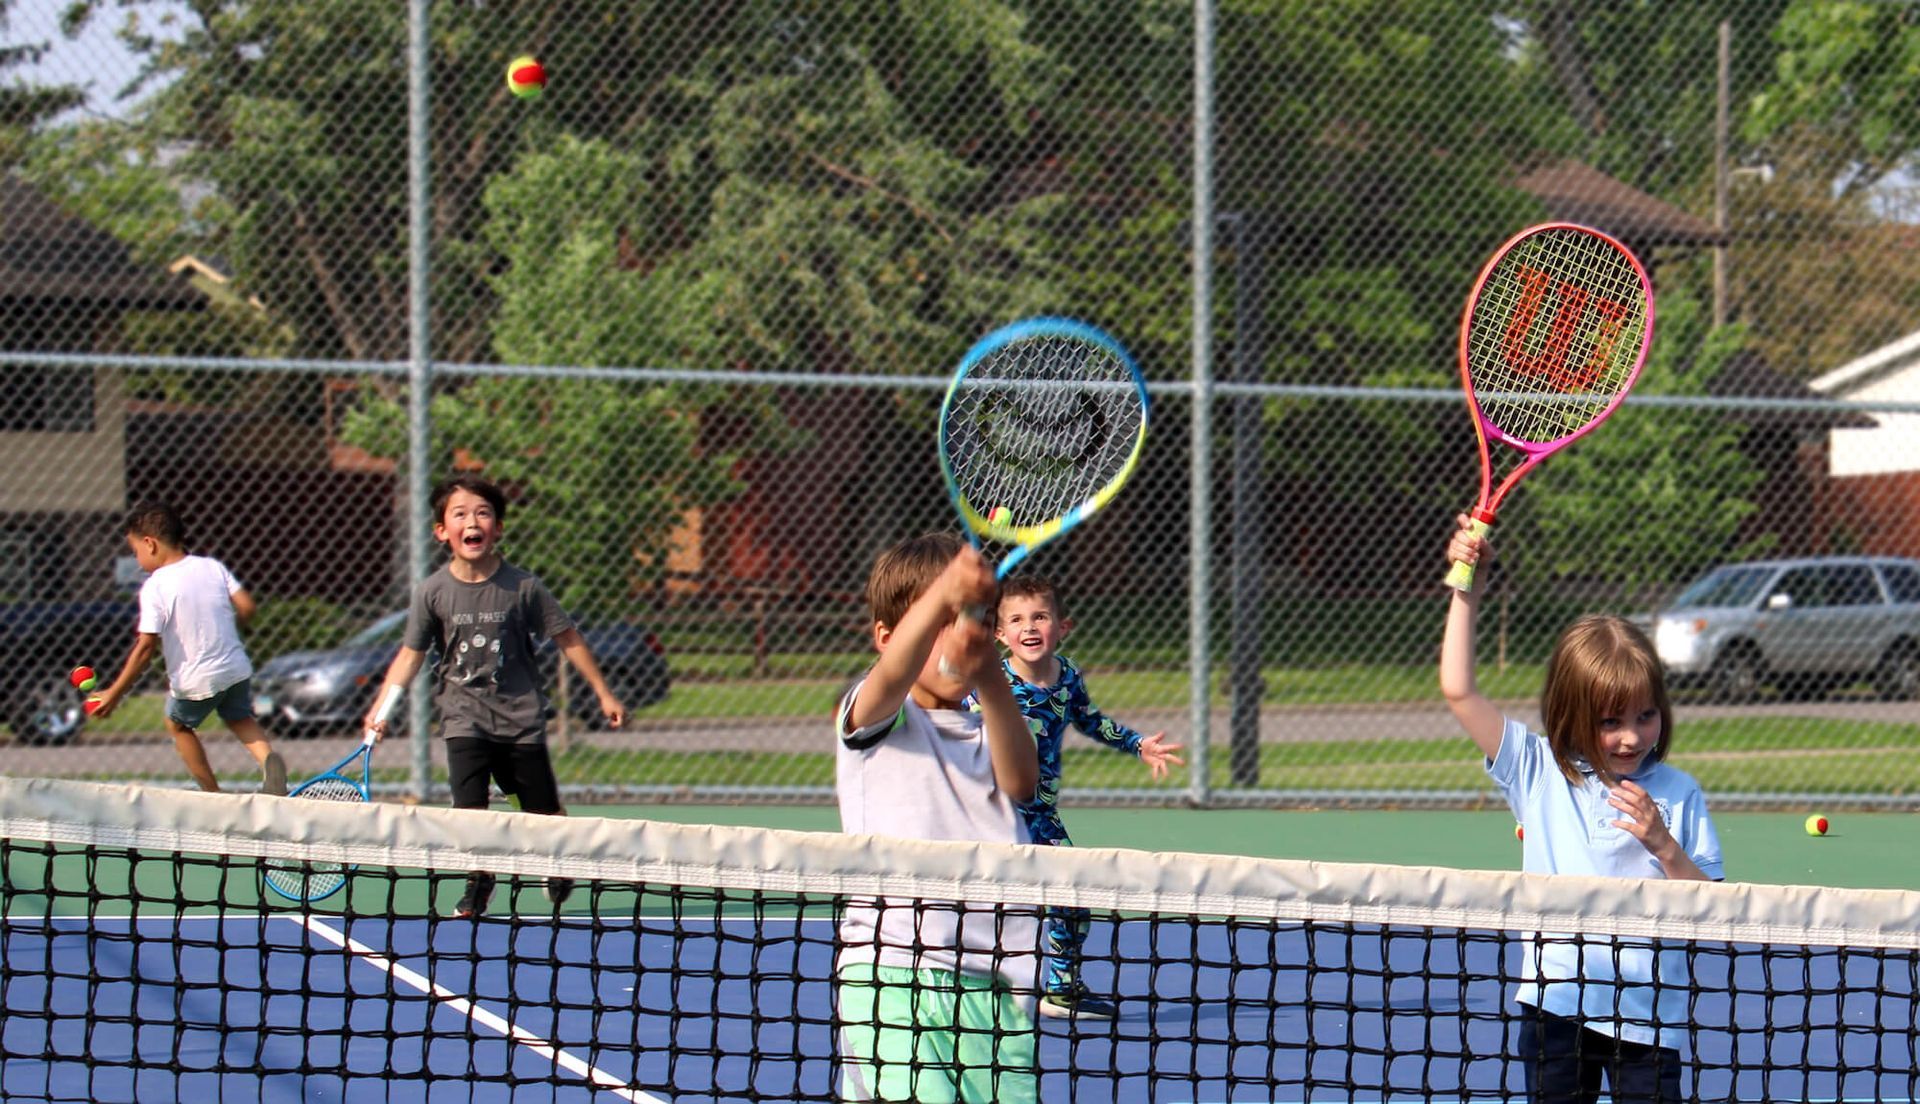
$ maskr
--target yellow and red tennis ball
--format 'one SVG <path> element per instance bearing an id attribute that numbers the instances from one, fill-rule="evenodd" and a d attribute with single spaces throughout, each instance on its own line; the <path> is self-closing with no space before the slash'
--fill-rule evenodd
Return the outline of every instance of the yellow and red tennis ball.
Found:
<path id="1" fill-rule="evenodd" d="M 988 521 L 991 525 L 998 526 L 1007 524 L 1010 519 L 1010 509 L 1004 505 L 993 507 L 988 516 Z"/>
<path id="2" fill-rule="evenodd" d="M 1814 814 L 1807 818 L 1804 825 L 1806 833 L 1811 836 L 1824 836 L 1829 830 L 1829 821 L 1824 815 Z"/>
<path id="3" fill-rule="evenodd" d="M 509 62 L 506 77 L 508 87 L 515 96 L 524 99 L 536 98 L 543 92 L 547 78 L 544 67 L 540 61 L 529 55 L 522 55 Z"/>
<path id="4" fill-rule="evenodd" d="M 90 716 L 94 714 L 100 707 L 103 703 L 101 698 L 96 697 L 89 697 L 84 704 L 85 713 Z"/>
<path id="5" fill-rule="evenodd" d="M 84 693 L 93 690 L 96 684 L 96 674 L 91 667 L 83 665 L 75 668 L 69 673 L 69 681 L 78 690 Z"/>
<path id="6" fill-rule="evenodd" d="M 1522 824 L 1516 823 L 1514 831 L 1514 835 L 1517 840 L 1524 840 L 1524 828 Z"/>

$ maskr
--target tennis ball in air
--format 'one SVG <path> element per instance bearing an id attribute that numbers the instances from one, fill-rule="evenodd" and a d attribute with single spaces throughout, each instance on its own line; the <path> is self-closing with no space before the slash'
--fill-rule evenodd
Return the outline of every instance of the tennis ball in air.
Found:
<path id="1" fill-rule="evenodd" d="M 76 689 L 84 693 L 93 690 L 96 684 L 96 675 L 91 667 L 85 665 L 74 668 L 69 675 L 69 681 Z"/>
<path id="2" fill-rule="evenodd" d="M 1809 815 L 1804 824 L 1806 833 L 1811 836 L 1824 836 L 1829 831 L 1829 820 L 1824 816 L 1819 814 Z"/>
<path id="3" fill-rule="evenodd" d="M 506 76 L 507 83 L 514 96 L 524 99 L 536 98 L 543 92 L 547 79 L 543 65 L 531 56 L 522 55 L 509 63 Z"/>
<path id="4" fill-rule="evenodd" d="M 989 523 L 997 526 L 1007 523 L 1010 517 L 1010 509 L 1004 505 L 993 507 L 988 516 Z"/>

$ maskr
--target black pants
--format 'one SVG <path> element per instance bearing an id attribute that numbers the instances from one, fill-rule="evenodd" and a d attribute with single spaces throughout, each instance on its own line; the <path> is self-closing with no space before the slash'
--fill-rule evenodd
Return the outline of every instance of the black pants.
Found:
<path id="1" fill-rule="evenodd" d="M 1680 1055 L 1677 1050 L 1627 1041 L 1582 1026 L 1578 1021 L 1539 1011 L 1530 1005 L 1521 1005 L 1518 1053 L 1525 1063 L 1527 1099 L 1532 1104 L 1591 1104 L 1598 1099 L 1604 1074 L 1614 1104 L 1675 1104 L 1682 1100 Z"/>
<path id="2" fill-rule="evenodd" d="M 483 809 L 489 806 L 489 780 L 496 782 L 503 793 L 518 797 L 521 811 L 544 814 L 559 814 L 563 812 L 558 793 L 557 783 L 544 742 L 504 742 L 484 738 L 458 737 L 447 740 L 449 779 L 453 807 Z"/>

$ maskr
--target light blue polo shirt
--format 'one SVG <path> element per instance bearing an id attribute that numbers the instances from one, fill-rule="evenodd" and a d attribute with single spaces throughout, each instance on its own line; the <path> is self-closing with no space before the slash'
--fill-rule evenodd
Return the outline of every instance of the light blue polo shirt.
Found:
<path id="1" fill-rule="evenodd" d="M 1678 1049 L 1686 1037 L 1688 968 L 1684 950 L 1655 950 L 1648 940 L 1587 936 L 1577 945 L 1564 933 L 1541 933 L 1539 940 L 1525 940 L 1515 1000 L 1633 1042 L 1658 1045 Z M 1526 872 L 1628 878 L 1664 878 L 1664 870 L 1635 836 L 1611 823 L 1624 815 L 1608 803 L 1608 787 L 1582 761 L 1583 782 L 1575 786 L 1560 772 L 1547 738 L 1508 718 L 1496 758 L 1486 762 L 1487 772 L 1506 798 L 1515 818 L 1524 826 L 1523 867 Z M 1691 775 L 1663 762 L 1648 762 L 1628 778 L 1647 791 L 1678 845 L 1710 879 L 1723 879 L 1722 851 L 1702 791 Z"/>

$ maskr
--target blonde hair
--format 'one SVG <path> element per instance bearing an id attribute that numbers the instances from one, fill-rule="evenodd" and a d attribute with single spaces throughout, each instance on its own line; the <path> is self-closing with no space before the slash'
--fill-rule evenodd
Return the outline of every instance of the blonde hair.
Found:
<path id="1" fill-rule="evenodd" d="M 896 626 L 912 604 L 920 597 L 960 551 L 964 544 L 959 536 L 945 532 L 933 532 L 901 541 L 881 552 L 870 571 L 866 592 L 871 620 L 889 628 Z"/>
<path id="2" fill-rule="evenodd" d="M 1553 754 L 1562 774 L 1577 785 L 1583 781 L 1576 759 L 1583 759 L 1609 786 L 1617 780 L 1605 764 L 1598 721 L 1650 696 L 1661 717 L 1661 734 L 1645 762 L 1663 761 L 1670 749 L 1673 728 L 1672 709 L 1661 665 L 1651 641 L 1639 627 L 1613 615 L 1589 615 L 1574 622 L 1562 634 L 1549 658 L 1542 698 L 1543 721 Z"/>

